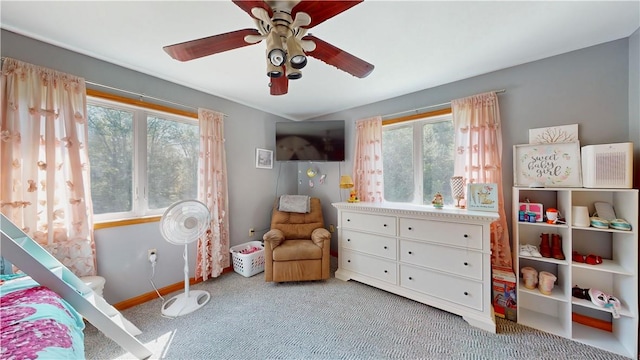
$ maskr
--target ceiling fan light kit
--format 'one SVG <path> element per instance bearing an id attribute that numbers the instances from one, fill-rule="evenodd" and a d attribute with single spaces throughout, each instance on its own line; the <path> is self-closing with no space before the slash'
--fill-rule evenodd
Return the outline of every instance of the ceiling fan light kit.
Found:
<path id="1" fill-rule="evenodd" d="M 309 29 L 341 13 L 358 4 L 364 0 L 332 1 L 292 0 L 288 1 L 260 0 L 233 0 L 234 4 L 253 17 L 257 29 L 245 29 L 166 46 L 162 48 L 173 58 L 182 61 L 186 61 L 258 43 L 266 39 L 267 75 L 270 79 L 269 87 L 271 95 L 282 95 L 288 93 L 288 80 L 300 79 L 303 75 L 301 71 L 307 64 L 309 56 L 317 59 L 359 78 L 367 77 L 374 69 L 373 65 L 311 35 L 305 35 Z"/>

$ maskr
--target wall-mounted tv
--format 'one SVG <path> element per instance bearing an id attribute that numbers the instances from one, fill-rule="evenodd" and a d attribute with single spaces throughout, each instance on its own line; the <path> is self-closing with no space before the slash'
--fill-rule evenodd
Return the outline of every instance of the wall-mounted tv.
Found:
<path id="1" fill-rule="evenodd" d="M 275 157 L 277 161 L 345 161 L 345 120 L 331 120 L 329 121 L 310 121 L 288 122 L 277 122 L 275 132 L 276 136 Z"/>

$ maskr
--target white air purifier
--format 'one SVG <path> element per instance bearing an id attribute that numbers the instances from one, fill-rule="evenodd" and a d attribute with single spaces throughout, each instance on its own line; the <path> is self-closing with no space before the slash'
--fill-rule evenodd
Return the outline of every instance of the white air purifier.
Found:
<path id="1" fill-rule="evenodd" d="M 620 143 L 582 146 L 581 152 L 583 187 L 588 188 L 632 188 L 633 178 L 633 143 L 628 142 L 626 143 Z"/>

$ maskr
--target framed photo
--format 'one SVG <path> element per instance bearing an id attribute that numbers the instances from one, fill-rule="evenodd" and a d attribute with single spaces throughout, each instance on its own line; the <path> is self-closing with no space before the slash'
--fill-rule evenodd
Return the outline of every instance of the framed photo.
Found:
<path id="1" fill-rule="evenodd" d="M 580 152 L 580 146 L 578 141 L 567 143 L 556 143 L 521 145 L 514 145 L 514 186 L 528 186 L 535 182 L 545 186 L 560 187 L 582 187 Z"/>
<path id="2" fill-rule="evenodd" d="M 256 151 L 256 168 L 268 169 L 272 169 L 273 167 L 273 151 L 270 150 L 257 148 Z"/>
<path id="3" fill-rule="evenodd" d="M 498 212 L 498 188 L 496 183 L 469 183 L 467 186 L 467 209 L 470 210 L 493 211 Z"/>

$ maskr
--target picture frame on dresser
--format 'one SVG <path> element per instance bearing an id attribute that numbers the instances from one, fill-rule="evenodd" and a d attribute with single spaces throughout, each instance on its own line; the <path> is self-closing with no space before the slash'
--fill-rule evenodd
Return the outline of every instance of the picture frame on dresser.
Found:
<path id="1" fill-rule="evenodd" d="M 498 187 L 497 183 L 471 183 L 467 185 L 467 210 L 489 211 L 498 212 Z"/>

